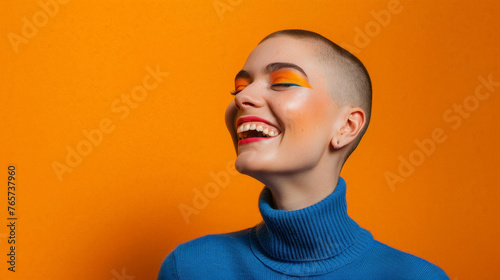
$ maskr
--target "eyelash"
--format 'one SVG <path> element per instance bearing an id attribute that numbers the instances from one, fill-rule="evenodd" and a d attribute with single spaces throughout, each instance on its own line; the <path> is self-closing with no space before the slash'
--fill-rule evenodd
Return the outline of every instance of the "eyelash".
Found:
<path id="1" fill-rule="evenodd" d="M 293 83 L 277 83 L 275 84 L 270 85 L 273 86 L 284 86 L 288 87 L 293 86 L 300 86 L 300 85 Z"/>
<path id="2" fill-rule="evenodd" d="M 296 86 L 300 86 L 300 85 L 293 83 L 275 83 L 277 84 L 272 84 L 271 87 L 276 86 L 283 86 L 287 87 Z M 229 94 L 233 95 L 237 95 L 240 91 L 241 93 L 241 90 L 238 91 L 234 90 L 229 92 L 231 93 Z"/>

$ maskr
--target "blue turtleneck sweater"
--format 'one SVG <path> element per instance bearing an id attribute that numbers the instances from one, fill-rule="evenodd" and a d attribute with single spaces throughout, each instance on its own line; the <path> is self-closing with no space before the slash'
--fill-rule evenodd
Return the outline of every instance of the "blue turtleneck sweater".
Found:
<path id="1" fill-rule="evenodd" d="M 259 197 L 259 208 L 263 218 L 262 222 L 254 227 L 233 233 L 209 235 L 178 245 L 164 260 L 158 276 L 158 280 L 185 279 L 277 279 L 361 279 L 366 280 L 385 279 L 449 279 L 443 270 L 428 261 L 390 247 L 374 240 L 370 232 L 362 228 L 348 216 L 346 204 L 346 183 L 341 177 L 333 193 L 318 203 L 305 208 L 293 211 L 276 210 L 272 206 L 272 194 L 266 186 Z"/>

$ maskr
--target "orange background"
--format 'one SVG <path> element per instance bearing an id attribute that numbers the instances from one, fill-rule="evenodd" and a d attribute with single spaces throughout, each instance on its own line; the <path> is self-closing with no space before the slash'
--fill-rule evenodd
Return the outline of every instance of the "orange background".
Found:
<path id="1" fill-rule="evenodd" d="M 344 168 L 342 175 L 347 180 L 349 213 L 361 225 L 371 231 L 378 240 L 431 261 L 445 270 L 451 279 L 499 279 L 499 235 L 498 130 L 500 86 L 493 87 L 489 97 L 475 104 L 473 96 L 481 75 L 500 82 L 498 1 L 400 1 L 398 13 L 391 13 L 391 20 L 378 24 L 376 14 L 392 5 L 390 1 L 270 1 L 227 0 L 213 1 L 71 1 L 58 5 L 59 10 L 45 21 L 38 1 L 12 1 L 0 1 L 1 112 L 0 179 L 7 185 L 7 166 L 13 162 L 17 168 L 16 212 L 17 218 L 16 273 L 7 271 L 7 190 L 0 191 L 0 279 L 21 279 L 155 279 L 163 258 L 178 244 L 206 234 L 228 232 L 253 226 L 261 220 L 256 201 L 263 184 L 244 175 L 228 175 L 230 180 L 187 224 L 179 210 L 181 203 L 192 207 L 195 193 L 214 181 L 210 174 L 229 174 L 226 166 L 235 160 L 235 153 L 224 123 L 224 110 L 232 99 L 233 79 L 258 41 L 273 31 L 289 28 L 313 30 L 349 48 L 364 62 L 372 77 L 374 94 L 372 122 L 364 139 Z M 67 146 L 73 149 L 86 138 L 81 130 L 96 130 L 104 118 L 109 118 L 114 130 L 103 134 L 102 142 L 59 180 L 52 166 L 53 162 L 66 163 Z M 415 140 L 429 138 L 435 128 L 441 128 L 447 137 L 410 174 L 391 187 L 385 178 L 387 171 L 397 174 L 401 159 L 419 154 Z M 170 73 L 125 117 L 112 110 L 112 104 L 141 84 L 149 66 L 154 69 L 158 64 L 161 71 Z M 34 14 L 41 27 L 15 49 L 9 39 L 9 34 L 23 35 L 24 17 L 32 23 Z M 474 108 L 465 118 L 447 111 L 465 100 Z M 442 116 L 448 112 L 454 121 L 447 120 Z M 362 42 L 359 31 L 368 36 Z"/>

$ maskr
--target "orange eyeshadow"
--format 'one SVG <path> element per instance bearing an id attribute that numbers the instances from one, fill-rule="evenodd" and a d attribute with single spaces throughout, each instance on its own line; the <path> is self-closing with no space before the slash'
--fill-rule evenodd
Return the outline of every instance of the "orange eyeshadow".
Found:
<path id="1" fill-rule="evenodd" d="M 305 78 L 293 71 L 285 69 L 283 69 L 274 72 L 270 74 L 272 84 L 286 83 L 288 84 L 292 83 L 303 87 L 312 88 L 309 84 Z"/>
<path id="2" fill-rule="evenodd" d="M 248 79 L 244 78 L 239 78 L 235 80 L 235 89 L 236 91 L 240 91 L 244 89 L 249 83 Z"/>

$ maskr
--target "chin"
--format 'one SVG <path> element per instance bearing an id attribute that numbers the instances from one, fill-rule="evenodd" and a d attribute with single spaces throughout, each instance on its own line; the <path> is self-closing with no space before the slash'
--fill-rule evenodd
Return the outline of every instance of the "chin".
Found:
<path id="1" fill-rule="evenodd" d="M 238 172 L 242 174 L 253 178 L 259 181 L 264 184 L 268 182 L 270 178 L 277 176 L 281 176 L 284 174 L 290 174 L 290 170 L 288 170 L 288 166 L 283 166 L 283 163 L 276 160 L 267 160 L 263 159 L 259 160 L 251 159 L 250 156 L 239 155 L 235 162 L 235 167 Z"/>
<path id="2" fill-rule="evenodd" d="M 243 153 L 237 156 L 235 163 L 235 168 L 239 173 L 253 177 L 257 179 L 258 175 L 267 173 L 272 172 L 270 166 L 274 165 L 269 163 L 264 160 L 257 160 L 255 157 L 256 153 Z"/>
<path id="3" fill-rule="evenodd" d="M 259 163 L 245 155 L 238 155 L 235 162 L 235 166 L 236 170 L 242 174 L 249 175 L 253 173 L 259 171 L 257 170 L 262 168 L 262 167 Z"/>

